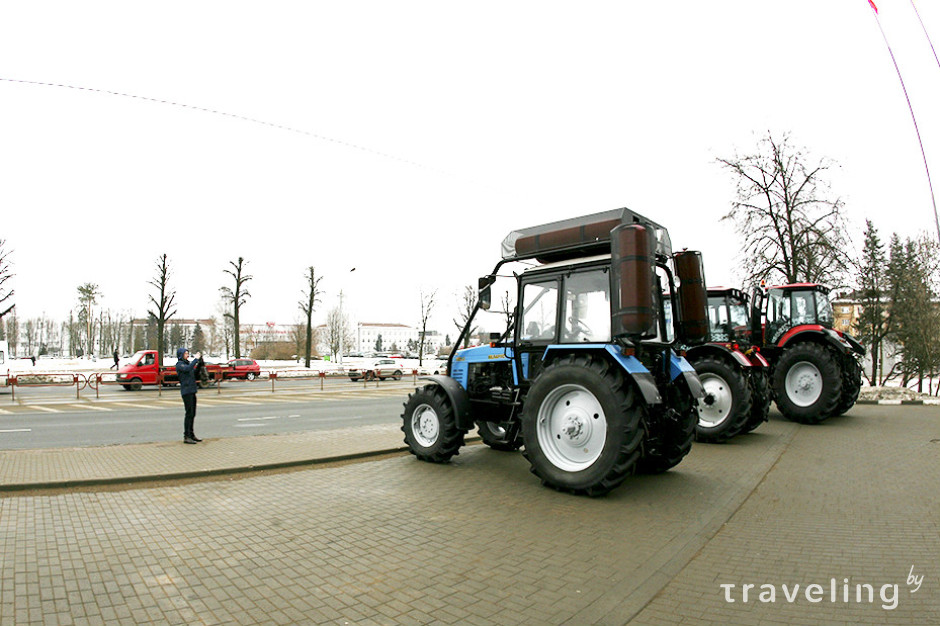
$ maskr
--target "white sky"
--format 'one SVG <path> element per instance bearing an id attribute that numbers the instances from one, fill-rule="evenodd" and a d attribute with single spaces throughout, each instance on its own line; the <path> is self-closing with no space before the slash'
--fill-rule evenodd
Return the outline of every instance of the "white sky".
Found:
<path id="1" fill-rule="evenodd" d="M 729 210 L 734 183 L 714 158 L 749 152 L 766 130 L 791 132 L 793 143 L 841 164 L 831 179 L 860 243 L 865 218 L 873 219 L 885 242 L 891 235 L 937 234 L 923 162 L 904 96 L 867 0 L 607 2 L 231 2 L 0 2 L 0 90 L 0 235 L 13 255 L 18 316 L 66 319 L 80 283 L 99 283 L 103 307 L 144 316 L 159 254 L 169 254 L 180 317 L 215 316 L 229 260 L 247 258 L 252 297 L 241 314 L 244 322 L 294 323 L 308 265 L 324 276 L 320 320 L 344 292 L 346 309 L 359 321 L 418 324 L 420 288 L 439 290 L 432 326 L 450 334 L 459 291 L 495 266 L 503 238 L 511 229 L 626 206 L 669 227 L 674 246 L 703 250 L 708 284 L 733 284 L 738 243 L 730 223 L 718 221 Z M 879 0 L 880 20 L 900 64 L 940 193 L 940 71 L 909 0 Z M 917 4 L 929 34 L 940 45 L 940 2 Z M 10 81 L 71 85 L 83 90 Z M 294 132 L 236 117 L 289 127 Z"/>

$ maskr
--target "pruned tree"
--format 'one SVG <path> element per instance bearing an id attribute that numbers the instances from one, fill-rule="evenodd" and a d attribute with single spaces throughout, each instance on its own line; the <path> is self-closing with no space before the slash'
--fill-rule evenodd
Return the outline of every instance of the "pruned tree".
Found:
<path id="1" fill-rule="evenodd" d="M 163 253 L 155 262 L 156 274 L 148 283 L 156 289 L 156 294 L 150 294 L 149 299 L 154 308 L 147 310 L 150 318 L 156 326 L 156 338 L 157 360 L 158 366 L 162 364 L 162 358 L 166 351 L 166 337 L 165 328 L 167 323 L 176 313 L 174 302 L 176 293 L 169 285 L 169 280 L 171 272 L 167 254 Z"/>
<path id="2" fill-rule="evenodd" d="M 101 295 L 98 285 L 93 283 L 85 283 L 77 288 L 80 307 L 78 319 L 82 327 L 85 331 L 85 355 L 90 358 L 94 350 L 93 340 L 94 342 L 94 327 L 93 308 Z"/>
<path id="3" fill-rule="evenodd" d="M 472 285 L 466 285 L 463 290 L 462 295 L 458 303 L 458 318 L 452 321 L 460 333 L 464 328 L 473 315 L 477 299 L 477 292 Z M 476 332 L 477 327 L 473 326 L 464 336 L 463 348 L 468 348 L 470 337 Z"/>
<path id="4" fill-rule="evenodd" d="M 310 369 L 311 358 L 314 342 L 312 319 L 313 313 L 317 304 L 320 303 L 319 296 L 322 293 L 319 288 L 319 284 L 323 276 L 317 277 L 314 266 L 307 267 L 306 284 L 306 289 L 302 293 L 302 299 L 297 303 L 304 315 L 306 323 L 306 339 L 304 351 L 305 367 Z"/>
<path id="5" fill-rule="evenodd" d="M 764 279 L 772 281 L 825 283 L 832 287 L 841 286 L 852 260 L 847 253 L 848 237 L 842 214 L 843 201 L 830 196 L 829 184 L 825 177 L 834 164 L 826 158 L 811 162 L 804 149 L 792 147 L 788 133 L 778 140 L 770 132 L 758 142 L 756 153 L 719 159 L 718 163 L 733 174 L 736 182 L 736 197 L 729 212 L 722 219 L 732 221 L 740 238 L 743 257 L 743 279 L 750 284 Z"/>
<path id="6" fill-rule="evenodd" d="M 433 290 L 427 293 L 423 288 L 420 292 L 420 324 L 419 359 L 419 365 L 423 365 L 423 360 L 426 338 L 428 321 L 434 307 L 437 290 Z"/>
<path id="7" fill-rule="evenodd" d="M 0 238 L 0 321 L 5 316 L 12 311 L 15 306 L 13 302 L 14 290 L 6 283 L 13 278 L 11 267 L 10 253 L 5 248 L 6 241 Z"/>
<path id="8" fill-rule="evenodd" d="M 233 339 L 235 358 L 241 358 L 240 345 L 240 311 L 251 295 L 245 286 L 247 282 L 251 280 L 252 276 L 243 273 L 247 262 L 240 256 L 236 262 L 230 260 L 231 269 L 224 269 L 225 273 L 231 276 L 234 282 L 234 289 L 224 286 L 220 288 L 224 301 L 231 307 L 231 312 L 226 312 L 225 316 L 233 321 Z"/>

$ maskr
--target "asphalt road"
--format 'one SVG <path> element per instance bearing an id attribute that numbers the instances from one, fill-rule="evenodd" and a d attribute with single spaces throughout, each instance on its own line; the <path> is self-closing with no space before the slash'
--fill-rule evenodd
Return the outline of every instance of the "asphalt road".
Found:
<path id="1" fill-rule="evenodd" d="M 63 402 L 39 401 L 14 407 L 0 406 L 0 450 L 47 448 L 172 441 L 182 438 L 183 408 L 179 393 L 171 390 L 161 394 L 125 394 L 116 400 Z M 216 438 L 326 430 L 355 426 L 397 422 L 411 385 L 400 383 L 378 388 L 353 385 L 331 392 L 292 394 L 217 395 L 211 390 L 200 392 L 195 431 L 201 438 Z"/>

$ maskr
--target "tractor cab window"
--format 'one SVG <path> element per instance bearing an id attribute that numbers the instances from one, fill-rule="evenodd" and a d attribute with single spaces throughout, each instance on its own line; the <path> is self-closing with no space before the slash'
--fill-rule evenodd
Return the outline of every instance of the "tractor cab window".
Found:
<path id="1" fill-rule="evenodd" d="M 729 322 L 728 311 L 725 297 L 721 296 L 708 298 L 708 312 L 711 340 L 718 342 L 728 342 L 732 340 L 732 330 Z"/>
<path id="2" fill-rule="evenodd" d="M 816 299 L 816 323 L 828 328 L 832 328 L 834 321 L 833 309 L 825 293 L 819 291 L 815 293 Z"/>
<path id="3" fill-rule="evenodd" d="M 610 342 L 611 333 L 610 304 L 610 279 L 606 267 L 592 270 L 572 273 L 565 278 L 565 309 L 563 321 L 564 326 L 561 341 L 565 343 Z"/>
<path id="4" fill-rule="evenodd" d="M 789 295 L 783 289 L 770 289 L 767 295 L 767 308 L 766 313 L 767 335 L 772 343 L 776 343 L 791 326 L 791 304 Z"/>
<path id="5" fill-rule="evenodd" d="M 816 314 L 816 308 L 814 300 L 814 293 L 811 291 L 798 291 L 792 293 L 792 301 L 791 308 L 792 314 L 791 318 L 794 325 L 809 324 L 815 323 Z"/>
<path id="6" fill-rule="evenodd" d="M 523 289 L 523 302 L 520 338 L 527 341 L 551 341 L 555 339 L 558 308 L 558 281 L 553 279 L 549 281 L 526 284 Z"/>

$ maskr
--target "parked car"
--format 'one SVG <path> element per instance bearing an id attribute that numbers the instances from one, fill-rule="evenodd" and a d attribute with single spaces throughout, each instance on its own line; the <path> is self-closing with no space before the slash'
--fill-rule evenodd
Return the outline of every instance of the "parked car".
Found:
<path id="1" fill-rule="evenodd" d="M 395 380 L 401 380 L 403 372 L 402 364 L 398 361 L 390 358 L 382 358 L 369 363 L 364 363 L 360 365 L 351 367 L 347 372 L 351 380 L 355 382 L 363 379 L 370 380 L 377 377 L 381 380 L 386 380 L 386 378 L 391 378 Z"/>
<path id="2" fill-rule="evenodd" d="M 260 375 L 260 366 L 255 360 L 249 359 L 232 359 L 222 369 L 222 374 L 224 379 L 240 379 L 253 380 Z"/>

